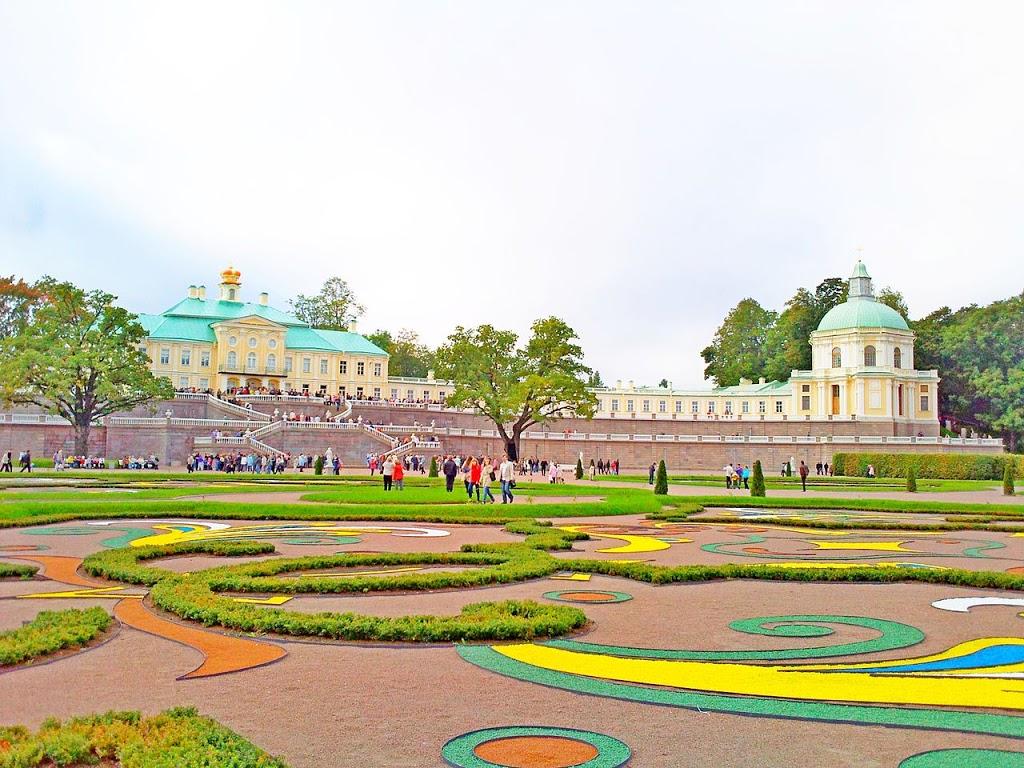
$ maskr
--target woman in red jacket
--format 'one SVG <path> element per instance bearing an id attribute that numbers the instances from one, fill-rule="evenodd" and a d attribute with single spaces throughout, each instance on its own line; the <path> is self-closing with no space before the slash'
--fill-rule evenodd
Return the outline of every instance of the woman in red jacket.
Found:
<path id="1" fill-rule="evenodd" d="M 402 459 L 400 458 L 395 460 L 392 477 L 396 490 L 404 490 L 404 468 Z"/>
<path id="2" fill-rule="evenodd" d="M 482 471 L 481 463 L 474 457 L 471 462 L 470 471 L 470 485 L 469 489 L 470 500 L 472 500 L 472 496 L 475 489 L 478 503 L 480 500 L 480 483 Z"/>

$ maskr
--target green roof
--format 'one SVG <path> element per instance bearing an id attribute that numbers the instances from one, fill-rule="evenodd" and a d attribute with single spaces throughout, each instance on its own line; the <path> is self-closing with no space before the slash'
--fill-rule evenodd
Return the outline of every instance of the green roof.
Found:
<path id="1" fill-rule="evenodd" d="M 215 322 L 220 320 L 235 319 L 252 316 L 257 316 L 278 324 L 289 326 L 305 326 L 303 322 L 297 318 L 267 305 L 248 302 L 236 302 L 210 299 L 186 298 L 163 313 L 162 316 L 176 316 L 202 318 Z"/>
<path id="2" fill-rule="evenodd" d="M 161 315 L 140 314 L 137 319 L 145 329 L 148 337 L 156 339 L 190 341 L 216 343 L 215 335 L 209 321 L 201 318 L 181 317 L 165 317 Z"/>
<path id="3" fill-rule="evenodd" d="M 871 297 L 854 297 L 831 309 L 823 318 L 819 324 L 817 331 L 830 331 L 859 328 L 890 329 L 908 331 L 909 327 L 905 319 L 895 310 Z"/>
<path id="4" fill-rule="evenodd" d="M 788 388 L 790 382 L 774 380 L 766 383 L 757 383 L 733 385 L 724 387 L 713 388 L 712 393 L 717 395 L 740 394 L 749 394 L 765 393 Z"/>
<path id="5" fill-rule="evenodd" d="M 287 349 L 327 351 L 386 356 L 386 352 L 359 334 L 355 333 L 311 328 L 307 327 L 289 327 L 285 336 L 285 345 Z"/>

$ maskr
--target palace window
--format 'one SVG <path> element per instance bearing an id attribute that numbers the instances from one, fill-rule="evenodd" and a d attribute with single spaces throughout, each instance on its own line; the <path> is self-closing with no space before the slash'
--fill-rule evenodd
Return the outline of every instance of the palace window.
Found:
<path id="1" fill-rule="evenodd" d="M 233 335 L 229 336 L 228 343 L 231 346 L 235 346 L 237 343 L 237 337 Z"/>
<path id="2" fill-rule="evenodd" d="M 749 401 L 743 401 L 742 404 L 742 413 L 744 414 L 748 414 L 750 410 L 749 407 Z"/>
<path id="3" fill-rule="evenodd" d="M 676 402 L 675 400 L 675 412 L 678 413 L 682 413 L 683 407 L 683 403 L 681 400 L 677 400 Z"/>
<path id="4" fill-rule="evenodd" d="M 629 412 L 633 412 L 634 410 L 634 401 L 632 400 L 627 400 L 626 403 L 626 411 Z"/>
<path id="5" fill-rule="evenodd" d="M 343 360 L 339 364 L 339 373 L 343 375 L 347 375 L 347 361 Z"/>
<path id="6" fill-rule="evenodd" d="M 375 387 L 373 391 L 375 395 L 373 395 L 375 399 L 380 399 L 381 395 L 381 390 L 379 387 Z"/>
<path id="7" fill-rule="evenodd" d="M 699 401 L 692 401 L 691 404 L 691 413 L 696 414 L 700 413 L 699 412 Z"/>
<path id="8" fill-rule="evenodd" d="M 365 362 L 357 362 L 357 368 L 356 372 L 357 376 L 365 376 Z"/>
<path id="9" fill-rule="evenodd" d="M 811 399 L 809 395 L 803 395 L 801 398 L 801 406 L 802 410 L 806 411 L 810 410 L 811 404 Z"/>
<path id="10" fill-rule="evenodd" d="M 929 409 L 929 390 L 927 385 L 922 385 L 920 389 L 920 410 L 926 413 Z"/>
<path id="11" fill-rule="evenodd" d="M 284 373 L 290 373 L 293 369 L 293 358 L 289 356 L 284 359 Z"/>
<path id="12" fill-rule="evenodd" d="M 708 414 L 714 414 L 716 409 L 715 406 L 716 405 L 715 401 L 708 401 Z"/>
<path id="13" fill-rule="evenodd" d="M 277 340 L 272 338 L 268 340 L 268 347 L 271 349 L 275 349 L 277 345 Z"/>
<path id="14" fill-rule="evenodd" d="M 659 412 L 664 413 L 667 409 L 667 405 L 666 401 L 662 400 L 663 401 L 659 401 Z"/>
<path id="15" fill-rule="evenodd" d="M 726 401 L 724 411 L 725 415 L 731 415 L 733 412 L 733 405 L 732 401 Z"/>
<path id="16" fill-rule="evenodd" d="M 642 403 L 642 408 L 643 412 L 650 412 L 650 401 L 648 400 L 643 400 Z"/>
<path id="17" fill-rule="evenodd" d="M 874 346 L 869 345 L 864 348 L 864 365 L 867 367 L 872 367 L 876 366 L 876 350 Z"/>
<path id="18" fill-rule="evenodd" d="M 227 356 L 227 365 L 228 369 L 233 370 L 237 369 L 237 355 L 235 351 L 230 351 Z"/>
<path id="19" fill-rule="evenodd" d="M 267 369 L 271 372 L 275 372 L 277 367 L 276 358 L 276 354 L 270 353 L 267 357 Z"/>
<path id="20" fill-rule="evenodd" d="M 199 388 L 204 390 L 209 389 L 209 379 L 204 377 L 199 379 Z"/>
<path id="21" fill-rule="evenodd" d="M 302 367 L 302 372 L 307 374 L 311 372 L 311 358 L 305 357 L 307 358 L 303 358 Z"/>
<path id="22" fill-rule="evenodd" d="M 838 368 L 842 367 L 841 351 L 839 347 L 832 348 L 832 368 Z"/>
<path id="23" fill-rule="evenodd" d="M 897 346 L 894 350 L 893 361 L 894 359 L 894 367 L 898 369 L 902 367 L 902 350 Z"/>
<path id="24" fill-rule="evenodd" d="M 357 399 L 363 399 L 363 387 L 357 387 L 356 394 Z"/>
<path id="25" fill-rule="evenodd" d="M 382 363 L 373 363 L 373 376 L 377 377 L 381 376 L 382 370 Z"/>
<path id="26" fill-rule="evenodd" d="M 428 390 L 423 390 L 423 400 L 425 401 L 429 401 L 430 399 L 430 391 Z"/>
<path id="27" fill-rule="evenodd" d="M 168 365 L 170 357 L 170 348 L 161 348 L 160 353 L 160 363 L 163 365 Z"/>
<path id="28" fill-rule="evenodd" d="M 406 391 L 406 399 L 409 403 L 410 402 L 414 401 L 415 397 L 414 396 L 414 390 L 410 389 L 409 389 L 407 390 Z"/>
<path id="29" fill-rule="evenodd" d="M 211 355 L 210 351 L 201 351 L 200 356 L 200 367 L 209 367 L 210 365 Z"/>
<path id="30" fill-rule="evenodd" d="M 328 368 L 329 362 L 327 358 L 321 358 L 319 368 L 321 375 L 328 375 L 329 366 Z"/>
<path id="31" fill-rule="evenodd" d="M 181 358 L 180 358 L 182 366 L 190 366 L 191 362 L 191 349 L 185 348 L 181 350 Z"/>
<path id="32" fill-rule="evenodd" d="M 615 399 L 611 399 L 611 406 L 610 411 L 614 413 L 618 411 L 619 407 L 619 400 Z"/>
<path id="33" fill-rule="evenodd" d="M 777 401 L 779 400 L 775 401 L 775 411 L 778 415 L 779 414 L 783 413 L 783 401 Z"/>
<path id="34" fill-rule="evenodd" d="M 251 349 L 255 349 L 257 345 L 257 338 L 255 337 L 249 337 L 248 341 L 248 345 Z"/>
<path id="35" fill-rule="evenodd" d="M 766 412 L 766 402 L 764 401 L 759 401 L 758 408 L 759 415 L 760 414 L 765 414 Z"/>
<path id="36" fill-rule="evenodd" d="M 446 398 L 446 392 L 442 390 L 438 392 L 438 399 L 442 402 L 444 402 Z"/>
<path id="37" fill-rule="evenodd" d="M 392 400 L 397 400 L 398 398 L 398 390 L 397 388 L 393 388 L 389 391 L 391 392 L 390 396 Z"/>
<path id="38" fill-rule="evenodd" d="M 189 387 L 189 377 L 185 376 L 179 377 L 179 385 L 181 388 L 185 388 Z"/>
<path id="39" fill-rule="evenodd" d="M 246 362 L 247 370 L 251 371 L 255 371 L 257 364 L 257 358 L 256 353 L 252 352 L 247 354 Z"/>

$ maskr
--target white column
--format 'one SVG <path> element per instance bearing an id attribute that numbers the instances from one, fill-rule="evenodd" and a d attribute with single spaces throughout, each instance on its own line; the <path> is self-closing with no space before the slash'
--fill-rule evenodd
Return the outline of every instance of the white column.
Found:
<path id="1" fill-rule="evenodd" d="M 865 384 L 862 378 L 856 381 L 855 400 L 855 409 L 854 413 L 858 416 L 863 416 L 865 413 Z"/>

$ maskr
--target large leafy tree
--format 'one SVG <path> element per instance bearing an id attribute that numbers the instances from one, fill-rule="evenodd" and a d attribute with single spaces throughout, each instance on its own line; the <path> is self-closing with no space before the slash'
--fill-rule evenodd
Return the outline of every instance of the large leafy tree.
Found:
<path id="1" fill-rule="evenodd" d="M 366 309 L 357 302 L 355 295 L 345 280 L 339 277 L 330 277 L 324 284 L 320 291 L 313 295 L 298 295 L 289 302 L 296 316 L 313 327 L 331 330 L 347 330 Z"/>
<path id="2" fill-rule="evenodd" d="M 367 336 L 369 340 L 389 354 L 388 375 L 406 377 L 425 377 L 430 369 L 434 367 L 433 352 L 421 342 L 417 333 L 410 329 L 403 329 L 394 335 L 385 330 L 379 330 Z"/>
<path id="3" fill-rule="evenodd" d="M 820 282 L 813 293 L 801 287 L 787 303 L 785 308 L 769 332 L 766 345 L 768 362 L 764 375 L 771 379 L 787 380 L 793 370 L 809 370 L 812 364 L 811 348 L 809 342 L 810 334 L 815 330 L 826 313 L 835 306 L 845 301 L 848 294 L 848 282 L 835 276 Z"/>
<path id="4" fill-rule="evenodd" d="M 583 362 L 583 353 L 574 330 L 559 318 L 551 317 L 534 321 L 530 338 L 522 346 L 516 333 L 484 325 L 470 329 L 458 326 L 436 353 L 438 375 L 454 382 L 454 389 L 447 401 L 451 406 L 475 406 L 495 424 L 506 445 L 512 444 L 518 456 L 522 433 L 530 427 L 561 416 L 575 415 L 590 419 L 596 411 L 597 399 L 587 386 L 588 377 L 593 373 Z"/>
<path id="5" fill-rule="evenodd" d="M 69 420 L 75 429 L 75 453 L 86 454 L 90 429 L 97 419 L 117 411 L 126 410 L 154 399 L 173 397 L 173 388 L 167 379 L 155 377 L 150 371 L 148 357 L 139 347 L 146 333 L 133 315 L 113 303 L 116 297 L 101 291 L 85 291 L 70 284 L 46 278 L 34 286 L 41 294 L 38 306 L 23 327 L 0 344 L 0 400 L 10 403 L 33 404 Z"/>
<path id="6" fill-rule="evenodd" d="M 728 314 L 716 333 L 711 345 L 702 350 L 702 356 L 706 364 L 704 374 L 706 378 L 713 379 L 719 387 L 737 384 L 741 377 L 758 377 L 764 372 L 768 358 L 767 337 L 777 318 L 777 313 L 763 308 L 755 299 L 747 298 L 740 301 Z"/>

